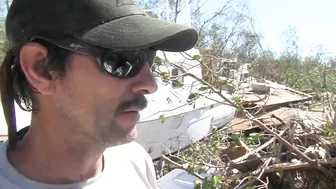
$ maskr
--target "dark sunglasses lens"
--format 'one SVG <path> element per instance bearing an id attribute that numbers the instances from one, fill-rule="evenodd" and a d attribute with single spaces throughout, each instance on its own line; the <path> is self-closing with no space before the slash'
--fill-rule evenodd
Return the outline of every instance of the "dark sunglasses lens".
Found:
<path id="1" fill-rule="evenodd" d="M 132 51 L 112 52 L 113 51 L 106 53 L 104 57 L 103 64 L 104 68 L 106 71 L 114 76 L 124 78 L 133 77 L 137 75 L 141 70 L 143 66 L 146 61 L 146 55 L 144 52 L 140 51 Z"/>

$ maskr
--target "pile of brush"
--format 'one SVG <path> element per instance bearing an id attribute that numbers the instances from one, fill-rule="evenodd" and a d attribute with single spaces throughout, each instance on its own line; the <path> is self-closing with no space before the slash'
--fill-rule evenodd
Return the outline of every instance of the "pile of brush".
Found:
<path id="1" fill-rule="evenodd" d="M 195 186 L 204 189 L 210 189 L 222 188 L 231 189 L 254 188 L 295 189 L 299 188 L 306 189 L 328 189 L 336 188 L 336 154 L 336 131 L 332 124 L 333 111 L 326 112 L 322 110 L 320 115 L 297 109 L 287 108 L 294 113 L 285 118 L 281 118 L 274 114 L 263 115 L 262 117 L 254 118 L 247 113 L 247 121 L 251 125 L 239 131 L 229 128 L 215 131 L 213 135 L 201 142 L 194 142 L 189 149 L 178 154 L 163 156 L 157 169 L 160 175 L 165 174 L 165 171 L 177 168 L 186 170 L 191 174 L 199 178 L 200 182 Z"/>

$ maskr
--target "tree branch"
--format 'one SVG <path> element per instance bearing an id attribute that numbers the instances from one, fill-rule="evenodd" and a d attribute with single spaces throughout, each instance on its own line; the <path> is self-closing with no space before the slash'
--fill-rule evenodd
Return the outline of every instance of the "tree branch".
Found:
<path id="1" fill-rule="evenodd" d="M 199 33 L 200 36 L 202 33 L 202 31 L 205 25 L 215 18 L 220 15 L 229 4 L 229 2 L 230 4 L 232 0 L 228 0 L 228 2 L 221 8 L 219 12 L 215 13 L 212 17 L 205 21 L 200 28 Z"/>

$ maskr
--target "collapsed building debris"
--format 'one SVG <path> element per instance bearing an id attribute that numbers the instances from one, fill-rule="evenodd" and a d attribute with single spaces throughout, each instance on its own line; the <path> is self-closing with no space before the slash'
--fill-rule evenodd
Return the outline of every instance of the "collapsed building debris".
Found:
<path id="1" fill-rule="evenodd" d="M 336 142 L 336 131 L 332 126 L 334 114 L 332 103 L 327 103 L 327 106 L 311 107 L 307 106 L 299 107 L 298 103 L 306 102 L 312 100 L 311 96 L 300 93 L 301 99 L 296 98 L 289 93 L 298 93 L 293 90 L 284 89 L 287 93 L 268 94 L 268 98 L 255 97 L 264 100 L 257 101 L 251 96 L 257 93 L 245 94 L 245 102 L 252 101 L 245 109 L 245 117 L 241 116 L 233 120 L 229 127 L 216 131 L 202 142 L 196 142 L 187 149 L 179 154 L 162 157 L 157 170 L 161 174 L 167 174 L 158 181 L 161 188 L 172 188 L 176 189 L 189 188 L 224 188 L 228 189 L 261 188 L 292 189 L 290 188 L 320 189 L 336 188 Z M 168 170 L 169 174 L 161 173 Z"/>

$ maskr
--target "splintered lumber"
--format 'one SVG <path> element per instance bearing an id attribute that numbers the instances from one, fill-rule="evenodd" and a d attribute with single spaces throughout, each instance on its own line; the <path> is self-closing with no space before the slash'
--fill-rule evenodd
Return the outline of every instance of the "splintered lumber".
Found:
<path id="1" fill-rule="evenodd" d="M 268 126 L 272 126 L 275 127 L 280 126 L 284 124 L 289 124 L 291 120 L 292 117 L 295 116 L 295 112 L 299 110 L 296 109 L 288 108 L 279 108 L 281 109 L 274 110 L 266 113 L 266 114 L 255 117 L 264 124 Z M 229 132 L 233 132 L 240 131 L 249 130 L 255 128 L 259 128 L 259 126 L 249 119 L 247 118 L 235 118 L 231 123 L 229 127 Z M 273 116 L 271 115 L 276 115 L 277 119 Z M 280 122 L 279 118 L 280 119 L 282 120 Z"/>

